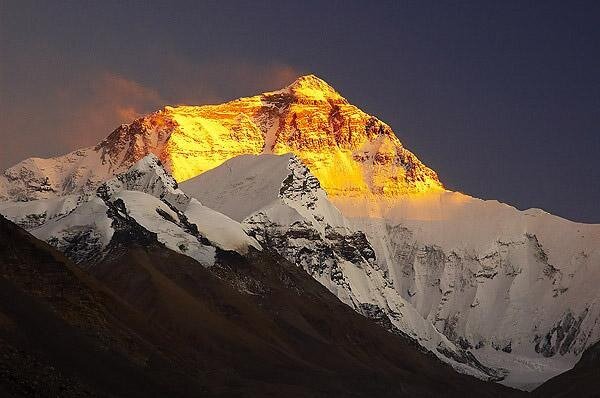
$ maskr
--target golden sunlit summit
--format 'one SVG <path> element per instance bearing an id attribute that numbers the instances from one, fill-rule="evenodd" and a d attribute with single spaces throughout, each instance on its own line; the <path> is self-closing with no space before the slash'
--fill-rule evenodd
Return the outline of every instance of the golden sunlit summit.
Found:
<path id="1" fill-rule="evenodd" d="M 129 147 L 123 160 L 134 161 L 150 152 L 156 153 L 179 182 L 196 176 L 219 165 L 228 159 L 243 154 L 273 153 L 277 154 L 294 153 L 308 166 L 330 196 L 371 194 L 393 196 L 444 190 L 435 172 L 427 167 L 405 148 L 388 125 L 351 104 L 324 81 L 313 75 L 301 77 L 284 89 L 244 98 L 218 105 L 168 107 L 121 127 L 111 134 L 100 146 L 116 154 Z"/>

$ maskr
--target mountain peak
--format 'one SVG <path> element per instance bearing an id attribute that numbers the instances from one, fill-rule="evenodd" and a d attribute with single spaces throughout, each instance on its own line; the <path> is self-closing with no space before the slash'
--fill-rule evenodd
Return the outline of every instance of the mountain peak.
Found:
<path id="1" fill-rule="evenodd" d="M 301 76 L 284 89 L 215 105 L 168 107 L 119 127 L 97 146 L 76 151 L 58 158 L 45 160 L 27 160 L 0 175 L 0 199 L 26 200 L 46 198 L 73 193 L 92 192 L 106 180 L 126 171 L 138 161 L 153 152 L 157 157 L 145 159 L 147 164 L 159 160 L 179 183 L 218 166 L 230 158 L 244 154 L 272 153 L 276 154 L 293 153 L 299 157 L 320 182 L 324 190 L 331 196 L 363 195 L 396 196 L 433 191 L 439 191 L 444 189 L 435 172 L 419 161 L 417 157 L 405 148 L 388 125 L 351 104 L 326 82 L 313 74 Z"/>
<path id="2" fill-rule="evenodd" d="M 326 87 L 332 90 L 334 89 L 325 81 L 317 76 L 313 74 L 305 74 L 307 75 L 302 75 L 298 77 L 295 81 L 288 86 L 289 87 L 312 86 L 321 86 Z"/>
<path id="3" fill-rule="evenodd" d="M 316 101 L 341 100 L 346 101 L 332 86 L 320 78 L 313 74 L 307 74 L 299 77 L 291 84 L 286 89 L 288 90 L 298 98 Z"/>

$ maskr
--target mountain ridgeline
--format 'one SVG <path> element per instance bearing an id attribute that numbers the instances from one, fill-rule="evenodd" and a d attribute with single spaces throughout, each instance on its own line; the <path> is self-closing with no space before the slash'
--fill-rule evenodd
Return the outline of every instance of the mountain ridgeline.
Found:
<path id="1" fill-rule="evenodd" d="M 495 201 L 485 201 L 445 189 L 435 173 L 404 147 L 388 125 L 358 109 L 322 80 L 309 74 L 282 89 L 217 105 L 168 107 L 119 127 L 99 144 L 52 159 L 29 158 L 0 174 L 0 212 L 5 230 L 19 231 L 7 241 L 3 253 L 7 291 L 24 298 L 21 307 L 6 297 L 5 359 L 21 357 L 19 362 L 3 364 L 11 380 L 6 389 L 18 395 L 37 394 L 36 385 L 45 383 L 76 397 L 84 394 L 131 396 L 153 390 L 169 396 L 203 395 L 382 396 L 458 396 L 469 391 L 481 396 L 519 396 L 524 390 L 553 397 L 548 385 L 563 386 L 570 377 L 579 377 L 592 387 L 595 381 L 588 377 L 593 349 L 584 355 L 588 367 L 581 365 L 537 389 L 542 383 L 574 367 L 584 352 L 600 340 L 600 225 L 577 224 L 536 209 L 522 211 Z M 70 364 L 59 351 L 65 335 L 81 346 L 81 357 Z M 58 340 L 45 348 L 34 342 L 41 338 L 34 329 L 43 322 L 53 325 L 45 339 Z M 19 245 L 36 246 L 30 257 L 19 257 Z M 104 381 L 120 369 L 125 373 L 109 386 Z M 96 373 L 109 358 L 120 365 Z M 77 365 L 87 357 L 93 358 L 86 367 Z M 596 391 L 585 386 L 578 392 Z M 60 294 L 66 288 L 72 298 Z"/>

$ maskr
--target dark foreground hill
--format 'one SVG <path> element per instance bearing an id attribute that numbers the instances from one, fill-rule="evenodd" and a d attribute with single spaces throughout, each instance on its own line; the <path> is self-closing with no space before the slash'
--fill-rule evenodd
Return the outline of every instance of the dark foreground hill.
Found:
<path id="1" fill-rule="evenodd" d="M 121 240 L 129 243 L 114 244 L 103 262 L 85 269 L 73 264 L 61 254 L 0 216 L 0 393 L 7 396 L 114 397 L 284 396 L 288 397 L 369 396 L 472 396 L 483 397 L 515 396 L 521 394 L 497 384 L 484 382 L 455 372 L 402 336 L 394 335 L 350 309 L 303 271 L 274 254 L 254 251 L 243 257 L 234 253 L 220 252 L 217 265 L 207 270 L 190 258 L 175 253 L 145 238 Z"/>
<path id="2" fill-rule="evenodd" d="M 581 359 L 572 369 L 551 379 L 536 389 L 533 393 L 537 397 L 559 397 L 563 398 L 572 397 L 585 398 L 600 397 L 600 343 L 597 343 L 586 350 Z"/>

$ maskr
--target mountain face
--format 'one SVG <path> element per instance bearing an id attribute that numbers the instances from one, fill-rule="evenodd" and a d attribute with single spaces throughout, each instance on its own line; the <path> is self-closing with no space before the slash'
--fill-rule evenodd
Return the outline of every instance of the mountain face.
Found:
<path id="1" fill-rule="evenodd" d="M 372 192 L 390 195 L 443 189 L 436 174 L 424 165 L 400 143 L 389 126 L 350 104 L 325 82 L 311 75 L 302 77 L 283 90 L 236 100 L 222 105 L 169 107 L 118 128 L 97 146 L 83 149 L 51 160 L 32 158 L 6 170 L 0 181 L 0 199 L 23 200 L 40 199 L 92 191 L 105 180 L 128 169 L 147 154 L 154 153 L 165 165 L 177 181 L 183 181 L 219 165 L 228 159 L 243 154 L 276 153 L 295 153 L 308 165 L 330 195 Z"/>
<path id="2" fill-rule="evenodd" d="M 14 221 L 29 228 L 37 237 L 46 241 L 65 253 L 77 262 L 92 263 L 102 258 L 115 233 L 134 225 L 147 231 L 168 248 L 187 255 L 208 267 L 214 263 L 215 249 L 212 245 L 224 250 L 233 250 L 245 254 L 250 246 L 261 250 L 260 245 L 245 233 L 239 223 L 222 214 L 205 207 L 195 199 L 187 196 L 177 188 L 177 183 L 163 168 L 159 160 L 152 154 L 142 159 L 125 172 L 101 184 L 94 195 L 90 194 L 76 197 L 70 195 L 57 199 L 50 199 L 16 203 L 6 203 L 3 212 Z"/>
<path id="3" fill-rule="evenodd" d="M 262 246 L 273 248 L 285 258 L 301 267 L 345 303 L 367 317 L 374 319 L 389 330 L 413 339 L 443 360 L 462 372 L 486 379 L 501 379 L 503 374 L 481 364 L 473 355 L 450 341 L 421 316 L 403 297 L 396 292 L 379 267 L 374 249 L 363 232 L 353 229 L 350 223 L 330 201 L 318 181 L 297 157 L 290 155 L 281 156 L 264 154 L 239 156 L 214 169 L 181 184 L 181 189 L 209 206 L 240 221 L 247 233 L 255 238 Z"/>
<path id="4" fill-rule="evenodd" d="M 390 334 L 341 303 L 315 280 L 279 256 L 252 248 L 244 256 L 218 249 L 215 264 L 207 269 L 191 258 L 174 252 L 162 245 L 147 231 L 130 226 L 118 232 L 102 261 L 84 265 L 85 272 L 54 249 L 0 216 L 0 392 L 3 396 L 122 397 L 168 396 L 173 397 L 273 396 L 326 397 L 337 395 L 353 397 L 406 395 L 420 397 L 439 395 L 462 396 L 467 390 L 483 397 L 520 396 L 516 391 L 455 373 L 404 338 Z"/>
<path id="5" fill-rule="evenodd" d="M 351 217 L 361 202 L 352 197 L 354 208 L 344 214 L 333 203 L 344 209 L 344 201 L 326 196 L 318 183 L 294 156 L 246 155 L 229 160 L 221 166 L 181 184 L 181 189 L 208 206 L 237 220 L 264 246 L 273 247 L 283 256 L 300 266 L 355 310 L 413 338 L 459 371 L 528 389 L 571 367 L 581 352 L 598 337 L 597 283 L 599 276 L 597 253 L 593 239 L 599 228 L 569 222 L 539 211 L 520 212 L 506 205 L 481 201 L 452 193 L 437 196 L 434 208 L 425 212 L 435 218 L 435 211 L 461 211 L 458 216 L 428 220 L 412 219 L 405 208 L 393 208 L 383 217 Z M 397 199 L 395 206 L 422 206 L 430 197 Z M 569 259 L 570 252 L 574 253 L 565 266 L 555 267 L 561 255 Z M 537 240 L 555 238 L 549 250 Z M 579 256 L 578 251 L 590 250 L 594 257 Z"/>
<path id="6" fill-rule="evenodd" d="M 600 226 L 574 223 L 535 209 L 524 211 L 493 201 L 484 201 L 444 189 L 436 174 L 402 146 L 389 126 L 352 105 L 326 83 L 312 75 L 303 77 L 284 89 L 218 105 L 169 107 L 118 128 L 100 144 L 53 159 L 28 159 L 6 170 L 0 178 L 0 212 L 81 264 L 93 265 L 104 261 L 116 238 L 145 234 L 171 250 L 189 256 L 210 269 L 217 263 L 219 249 L 244 255 L 263 250 L 274 252 L 304 270 L 343 302 L 398 335 L 409 337 L 461 372 L 528 390 L 573 366 L 585 350 L 600 339 L 600 306 L 597 288 L 600 278 Z"/>
<path id="7" fill-rule="evenodd" d="M 160 326 L 128 306 L 99 282 L 81 270 L 60 253 L 0 216 L 0 392 L 2 396 L 31 396 L 92 397 L 123 396 L 138 397 L 162 395 L 167 396 L 197 396 L 206 390 L 189 374 L 184 371 L 177 356 L 162 350 L 164 346 L 176 347 L 175 339 Z"/>
<path id="8" fill-rule="evenodd" d="M 483 201 L 448 192 L 427 198 L 401 200 L 394 203 L 383 203 L 373 211 L 372 203 L 331 200 L 353 223 L 355 227 L 365 233 L 378 255 L 378 262 L 397 292 L 449 339 L 472 352 L 486 366 L 507 370 L 504 383 L 529 390 L 546 379 L 572 367 L 584 350 L 599 339 L 597 283 L 600 277 L 599 226 L 573 223 L 537 210 L 520 211 L 494 201 Z"/>

